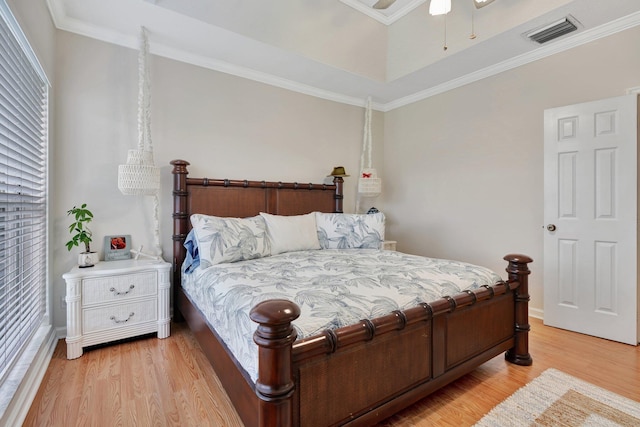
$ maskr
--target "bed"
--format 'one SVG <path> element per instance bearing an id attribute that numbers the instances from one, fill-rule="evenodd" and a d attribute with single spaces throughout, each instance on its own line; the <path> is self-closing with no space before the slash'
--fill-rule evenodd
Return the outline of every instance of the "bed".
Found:
<path id="1" fill-rule="evenodd" d="M 174 319 L 186 321 L 212 365 L 245 426 L 331 426 L 336 425 L 367 426 L 375 424 L 471 371 L 483 363 L 502 353 L 508 361 L 520 365 L 529 365 L 533 362 L 528 349 L 528 263 L 533 261 L 525 255 L 513 254 L 505 256 L 507 279 L 444 295 L 378 316 L 301 335 L 298 321 L 302 319 L 299 305 L 286 298 L 266 299 L 253 306 L 248 315 L 255 326 L 253 337 L 257 362 L 253 376 L 233 353 L 205 313 L 206 309 L 197 306 L 189 292 L 187 275 L 183 273 L 185 259 L 189 259 L 184 243 L 191 230 L 191 215 L 196 214 L 234 218 L 247 218 L 259 215 L 300 216 L 314 212 L 339 213 L 343 211 L 343 179 L 337 176 L 331 185 L 199 178 L 188 177 L 188 161 L 173 160 L 173 257 Z M 404 254 L 378 253 L 364 250 L 363 256 L 377 263 L 392 262 Z M 284 262 L 301 263 L 290 259 L 292 254 L 284 254 Z"/>

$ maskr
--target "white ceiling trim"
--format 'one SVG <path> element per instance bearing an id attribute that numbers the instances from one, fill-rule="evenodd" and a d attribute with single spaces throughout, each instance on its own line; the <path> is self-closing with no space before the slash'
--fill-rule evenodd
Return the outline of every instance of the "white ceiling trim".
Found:
<path id="1" fill-rule="evenodd" d="M 427 1 L 428 0 L 412 0 L 393 13 L 387 16 L 382 12 L 367 5 L 358 0 L 339 0 L 343 3 L 386 25 L 390 25 L 410 12 L 414 9 Z"/>
<path id="2" fill-rule="evenodd" d="M 193 54 L 149 40 L 149 50 L 152 54 L 236 76 L 315 97 L 354 106 L 365 107 L 367 100 L 325 90 L 271 74 L 201 55 Z M 139 40 L 134 37 L 101 27 L 87 24 L 83 21 L 68 17 L 63 9 L 57 6 L 59 2 L 47 0 L 56 28 L 73 33 L 136 50 L 139 48 Z M 372 102 L 372 108 L 381 112 L 384 104 Z"/>
<path id="3" fill-rule="evenodd" d="M 634 27 L 640 25 L 640 11 L 632 14 L 566 38 L 550 45 L 544 46 L 532 51 L 468 74 L 459 78 L 450 80 L 445 83 L 384 104 L 381 111 L 386 112 L 448 91 L 518 67 L 596 40 Z"/>
<path id="4" fill-rule="evenodd" d="M 557 41 L 550 45 L 541 47 L 530 52 L 496 64 L 447 82 L 383 104 L 374 102 L 372 108 L 379 111 L 386 112 L 477 81 L 598 39 L 640 25 L 640 11 L 603 25 Z M 202 55 L 193 54 L 158 43 L 150 42 L 150 52 L 156 55 L 225 73 L 319 98 L 350 105 L 365 107 L 366 100 L 322 89 L 295 81 Z M 55 26 L 59 29 L 137 50 L 139 42 L 136 38 L 97 26 L 87 24 L 67 16 L 63 8 L 57 6 L 59 2 L 47 0 Z"/>
<path id="5" fill-rule="evenodd" d="M 360 106 L 364 107 L 367 101 L 356 97 L 348 96 L 325 90 L 270 74 L 243 67 L 223 61 L 201 55 L 193 54 L 159 44 L 150 44 L 150 52 L 156 55 L 199 66 L 235 76 L 244 78 L 269 85 L 328 100 L 350 105 Z M 372 106 L 372 108 L 381 110 L 382 105 Z M 137 41 L 130 47 L 136 48 Z"/>

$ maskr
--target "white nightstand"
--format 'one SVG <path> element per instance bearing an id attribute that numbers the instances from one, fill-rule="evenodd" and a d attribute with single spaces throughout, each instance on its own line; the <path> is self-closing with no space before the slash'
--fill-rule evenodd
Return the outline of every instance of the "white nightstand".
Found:
<path id="1" fill-rule="evenodd" d="M 157 332 L 158 338 L 167 338 L 170 334 L 170 264 L 163 261 L 145 260 L 124 260 L 101 262 L 90 268 L 82 268 L 76 267 L 62 276 L 66 283 L 67 323 L 67 359 L 73 359 L 82 356 L 84 347 L 149 333 Z"/>
<path id="2" fill-rule="evenodd" d="M 396 241 L 392 241 L 388 240 L 383 242 L 383 250 L 397 251 L 396 250 Z"/>

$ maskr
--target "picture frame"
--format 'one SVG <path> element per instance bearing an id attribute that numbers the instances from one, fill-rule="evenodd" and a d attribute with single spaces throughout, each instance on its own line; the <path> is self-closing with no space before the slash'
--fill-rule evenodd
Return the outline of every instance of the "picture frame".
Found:
<path id="1" fill-rule="evenodd" d="M 131 258 L 131 235 L 110 235 L 104 237 L 104 257 L 105 261 L 125 260 Z"/>

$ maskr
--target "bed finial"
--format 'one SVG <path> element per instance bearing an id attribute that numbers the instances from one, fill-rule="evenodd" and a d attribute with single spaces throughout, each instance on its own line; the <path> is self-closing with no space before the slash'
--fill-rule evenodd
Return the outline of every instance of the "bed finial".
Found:
<path id="1" fill-rule="evenodd" d="M 263 301 L 251 309 L 250 318 L 259 325 L 254 335 L 254 341 L 259 347 L 259 356 L 258 377 L 255 388 L 260 401 L 259 425 L 269 425 L 273 423 L 262 423 L 267 420 L 278 420 L 277 425 L 283 427 L 290 427 L 292 423 L 292 416 L 293 404 L 292 399 L 294 387 L 292 368 L 292 344 L 296 340 L 297 334 L 291 323 L 300 316 L 300 308 L 294 303 L 288 300 L 280 299 Z"/>
<path id="2" fill-rule="evenodd" d="M 184 160 L 177 159 L 171 161 L 170 164 L 174 166 L 174 168 L 172 172 L 174 174 L 188 174 L 187 167 L 190 163 Z"/>
<path id="3" fill-rule="evenodd" d="M 515 281 L 519 283 L 515 290 L 515 346 L 506 352 L 505 357 L 508 361 L 518 365 L 528 366 L 532 364 L 532 359 L 528 349 L 528 334 L 530 330 L 530 326 L 528 320 L 528 304 L 530 297 L 528 290 L 528 277 L 531 272 L 528 267 L 529 263 L 534 261 L 526 255 L 518 254 L 508 254 L 503 259 L 509 262 L 506 270 L 509 276 L 509 282 Z"/>

